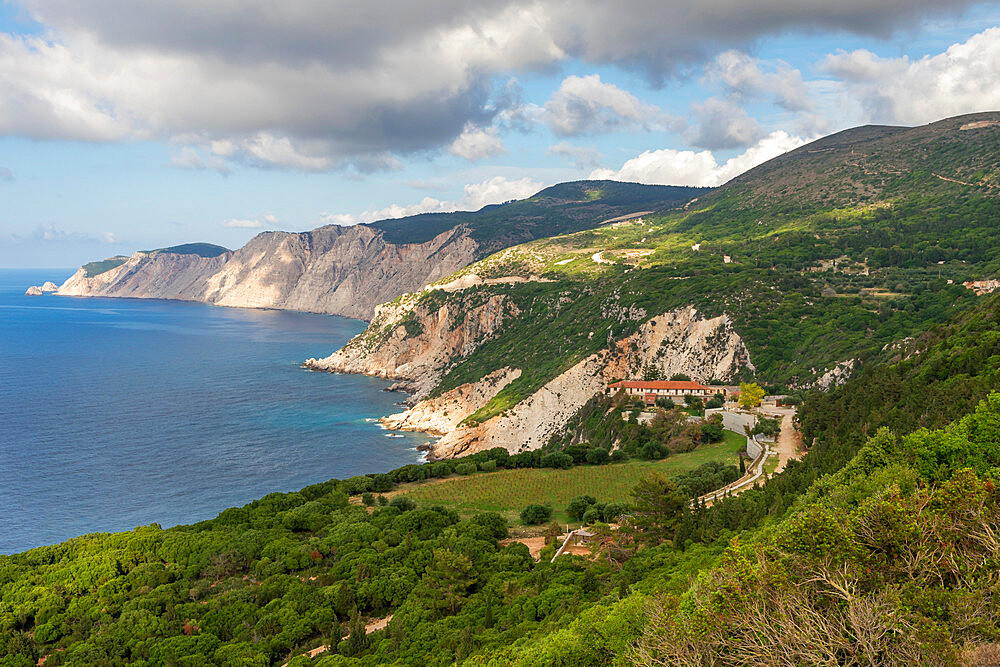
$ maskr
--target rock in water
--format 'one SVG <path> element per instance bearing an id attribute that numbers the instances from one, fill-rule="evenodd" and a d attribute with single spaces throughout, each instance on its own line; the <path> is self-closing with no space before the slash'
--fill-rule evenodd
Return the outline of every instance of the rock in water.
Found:
<path id="1" fill-rule="evenodd" d="M 57 285 L 51 281 L 47 281 L 39 288 L 42 293 L 56 292 L 59 289 Z"/>
<path id="2" fill-rule="evenodd" d="M 26 290 L 25 294 L 29 296 L 39 296 L 43 294 L 43 292 L 41 288 L 37 286 L 31 286 Z"/>

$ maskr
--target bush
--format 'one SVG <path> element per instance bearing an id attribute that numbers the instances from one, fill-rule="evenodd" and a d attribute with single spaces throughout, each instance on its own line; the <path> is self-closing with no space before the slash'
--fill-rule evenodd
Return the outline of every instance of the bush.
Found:
<path id="1" fill-rule="evenodd" d="M 587 451 L 586 456 L 586 462 L 593 465 L 602 465 L 608 463 L 610 456 L 606 449 L 599 447 L 594 447 Z"/>
<path id="2" fill-rule="evenodd" d="M 601 515 L 601 520 L 607 523 L 613 523 L 620 517 L 627 512 L 627 506 L 619 503 L 607 503 L 600 507 Z"/>
<path id="3" fill-rule="evenodd" d="M 478 464 L 478 467 L 481 472 L 495 472 L 497 469 L 497 462 L 494 460 L 488 460 Z"/>
<path id="4" fill-rule="evenodd" d="M 601 520 L 601 514 L 600 510 L 595 507 L 590 507 L 584 514 L 582 518 L 582 523 L 589 525 Z"/>
<path id="5" fill-rule="evenodd" d="M 475 463 L 469 462 L 458 463 L 455 468 L 455 472 L 460 475 L 471 475 L 477 471 L 477 467 Z"/>
<path id="6" fill-rule="evenodd" d="M 431 472 L 433 477 L 442 478 L 449 476 L 452 472 L 452 466 L 447 462 L 441 461 L 433 464 Z"/>
<path id="7" fill-rule="evenodd" d="M 350 495 L 357 495 L 372 490 L 373 480 L 371 477 L 365 476 L 355 476 L 344 481 L 345 491 Z"/>
<path id="8" fill-rule="evenodd" d="M 389 502 L 389 506 L 399 509 L 402 513 L 416 509 L 416 503 L 410 498 L 403 496 L 396 496 Z"/>
<path id="9" fill-rule="evenodd" d="M 394 484 L 391 476 L 387 474 L 377 474 L 372 477 L 371 491 L 379 493 L 390 491 L 394 488 Z"/>
<path id="10" fill-rule="evenodd" d="M 725 401 L 724 396 L 721 394 L 716 394 L 704 405 L 708 409 L 715 409 L 724 407 Z"/>
<path id="11" fill-rule="evenodd" d="M 380 494 L 377 498 L 378 503 L 380 506 L 384 506 L 388 505 L 388 500 L 385 496 Z"/>
<path id="12" fill-rule="evenodd" d="M 628 453 L 623 449 L 619 448 L 610 454 L 610 460 L 615 463 L 627 461 L 629 457 Z"/>
<path id="13" fill-rule="evenodd" d="M 544 523 L 550 519 L 552 512 L 550 507 L 544 505 L 534 504 L 528 504 L 520 515 L 521 522 L 527 525 L 538 525 Z"/>
<path id="14" fill-rule="evenodd" d="M 543 456 L 540 461 L 541 467 L 564 469 L 568 469 L 572 467 L 574 463 L 572 456 L 569 455 L 562 452 L 553 452 Z"/>
<path id="15" fill-rule="evenodd" d="M 572 518 L 576 520 L 581 520 L 586 512 L 597 502 L 596 498 L 588 495 L 574 497 L 567 506 L 567 514 Z"/>
<path id="16" fill-rule="evenodd" d="M 364 505 L 369 506 L 373 506 L 375 503 L 375 498 L 371 492 L 366 492 L 362 494 L 362 501 Z"/>
<path id="17" fill-rule="evenodd" d="M 701 430 L 702 437 L 705 442 L 712 443 L 721 441 L 724 436 L 724 430 L 722 424 L 716 421 L 709 421 L 702 425 Z"/>
<path id="18" fill-rule="evenodd" d="M 667 409 L 673 409 L 675 405 L 674 401 L 668 397 L 659 397 L 655 399 L 655 406 L 660 408 Z"/>
<path id="19" fill-rule="evenodd" d="M 639 448 L 639 453 L 641 457 L 647 460 L 658 460 L 664 458 L 667 453 L 666 447 L 654 441 L 648 441 Z"/>

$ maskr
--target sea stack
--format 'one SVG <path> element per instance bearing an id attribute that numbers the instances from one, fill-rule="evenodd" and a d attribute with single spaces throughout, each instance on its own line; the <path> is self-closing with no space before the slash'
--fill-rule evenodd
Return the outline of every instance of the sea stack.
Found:
<path id="1" fill-rule="evenodd" d="M 35 286 L 31 286 L 26 290 L 25 295 L 32 296 L 39 296 L 43 294 L 42 288 Z"/>

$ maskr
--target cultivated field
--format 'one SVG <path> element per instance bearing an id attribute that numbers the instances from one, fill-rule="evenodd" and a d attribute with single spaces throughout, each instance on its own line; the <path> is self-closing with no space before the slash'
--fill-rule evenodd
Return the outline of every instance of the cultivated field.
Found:
<path id="1" fill-rule="evenodd" d="M 565 508 L 573 497 L 586 494 L 593 496 L 600 502 L 627 500 L 631 490 L 641 477 L 653 473 L 670 476 L 691 470 L 709 461 L 720 461 L 738 466 L 737 454 L 746 447 L 746 438 L 726 430 L 723 442 L 704 445 L 693 451 L 675 455 L 661 461 L 637 461 L 599 466 L 577 466 L 568 470 L 540 469 L 515 469 L 400 485 L 391 495 L 404 495 L 423 505 L 442 505 L 466 514 L 487 511 L 503 513 L 513 525 L 517 525 L 520 510 L 530 503 L 551 504 L 554 520 L 566 523 Z"/>

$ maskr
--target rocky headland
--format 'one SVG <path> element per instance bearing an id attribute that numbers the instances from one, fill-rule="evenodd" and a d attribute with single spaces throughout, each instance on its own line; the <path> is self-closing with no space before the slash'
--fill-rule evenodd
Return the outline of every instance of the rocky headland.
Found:
<path id="1" fill-rule="evenodd" d="M 423 243 L 390 244 L 378 230 L 362 225 L 347 227 L 330 225 L 305 233 L 263 232 L 237 251 L 226 251 L 211 257 L 165 250 L 134 253 L 122 263 L 95 275 L 83 266 L 57 290 L 60 295 L 172 299 L 198 301 L 220 306 L 285 309 L 371 319 L 377 304 L 394 298 L 400 293 L 439 279 L 472 262 L 477 248 L 465 229 L 448 230 Z"/>
<path id="2" fill-rule="evenodd" d="M 700 380 L 731 377 L 744 368 L 754 369 L 748 350 L 726 314 L 708 319 L 691 306 L 673 310 L 647 320 L 638 331 L 567 369 L 518 404 L 477 424 L 469 419 L 522 374 L 522 369 L 505 367 L 484 375 L 481 379 L 435 395 L 434 389 L 456 360 L 472 352 L 509 319 L 517 316 L 517 310 L 498 293 L 457 317 L 446 304 L 436 311 L 430 311 L 411 294 L 380 308 L 369 329 L 327 358 L 306 360 L 304 367 L 315 370 L 364 374 L 398 380 L 413 393 L 405 411 L 382 418 L 381 423 L 389 429 L 424 431 L 441 437 L 430 448 L 429 459 L 451 458 L 499 446 L 514 452 L 542 447 L 588 400 L 605 391 L 610 380 L 635 375 L 644 368 L 654 367 L 666 376 L 681 372 Z"/>

